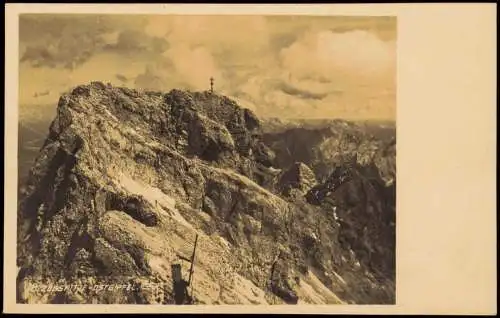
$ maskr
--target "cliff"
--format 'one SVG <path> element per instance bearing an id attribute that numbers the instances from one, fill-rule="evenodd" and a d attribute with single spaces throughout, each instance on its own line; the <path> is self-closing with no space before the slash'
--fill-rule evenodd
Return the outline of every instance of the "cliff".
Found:
<path id="1" fill-rule="evenodd" d="M 356 303 L 394 303 L 394 197 L 379 175 L 377 166 L 349 166 L 351 179 L 331 189 L 339 176 L 332 172 L 325 180 L 316 181 L 312 170 L 304 164 L 283 165 L 264 141 L 260 120 L 250 111 L 242 108 L 229 98 L 204 92 L 171 91 L 167 93 L 138 91 L 95 82 L 77 87 L 60 98 L 57 113 L 20 197 L 18 219 L 18 301 L 30 303 L 173 303 L 171 264 L 181 263 L 183 273 L 188 273 L 189 264 L 180 260 L 191 255 L 194 239 L 198 235 L 192 295 L 196 304 Z M 37 291 L 29 287 L 32 281 L 48 283 L 62 281 L 80 286 L 91 286 L 96 283 L 117 284 L 140 287 L 130 289 Z M 313 200 L 310 193 L 322 193 Z"/>

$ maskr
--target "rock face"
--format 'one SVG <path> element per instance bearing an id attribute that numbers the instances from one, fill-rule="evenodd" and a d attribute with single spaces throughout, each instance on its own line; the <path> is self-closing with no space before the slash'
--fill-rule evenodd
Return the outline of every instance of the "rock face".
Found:
<path id="1" fill-rule="evenodd" d="M 337 167 L 325 182 L 314 187 L 307 193 L 306 198 L 311 204 L 320 205 L 326 213 L 331 213 L 340 226 L 338 239 L 343 249 L 354 251 L 359 261 L 376 273 L 384 277 L 395 277 L 395 211 L 394 207 L 395 195 L 395 184 L 385 188 L 383 181 L 378 175 L 378 170 L 374 163 L 365 167 L 354 163 L 353 167 Z"/>
<path id="2" fill-rule="evenodd" d="M 390 233 L 378 239 L 394 219 L 394 203 L 380 178 L 357 167 L 355 178 L 331 192 L 329 182 L 316 182 L 313 171 L 299 162 L 283 172 L 276 165 L 276 155 L 262 140 L 260 120 L 250 111 L 241 108 L 230 99 L 206 92 L 196 93 L 174 90 L 167 93 L 143 92 L 96 83 L 77 87 L 60 98 L 56 117 L 51 125 L 49 134 L 30 172 L 28 182 L 20 198 L 18 220 L 18 302 L 34 303 L 151 303 L 170 304 L 174 302 L 171 265 L 181 263 L 183 275 L 187 275 L 189 264 L 181 261 L 179 257 L 190 258 L 194 239 L 198 235 L 193 292 L 194 302 L 198 304 L 353 303 L 394 303 L 394 291 L 393 237 Z M 47 284 L 63 282 L 67 285 L 81 287 L 42 291 L 31 288 L 33 281 Z M 332 213 L 331 200 L 337 200 L 338 210 Z M 309 198 L 312 192 L 321 194 L 313 203 Z M 95 289 L 96 284 L 116 288 Z M 297 195 L 287 195 L 293 188 Z M 340 222 L 334 213 L 347 223 Z"/>
<path id="3" fill-rule="evenodd" d="M 285 195 L 290 195 L 292 189 L 298 190 L 302 195 L 308 192 L 312 187 L 316 185 L 317 181 L 314 173 L 308 166 L 301 162 L 296 162 L 287 170 L 280 176 L 279 185 L 281 193 Z"/>
<path id="4" fill-rule="evenodd" d="M 275 163 L 282 167 L 290 167 L 295 161 L 300 161 L 311 167 L 320 181 L 331 174 L 334 166 L 340 164 L 356 155 L 358 163 L 365 165 L 372 163 L 376 165 L 385 183 L 389 184 L 395 180 L 396 174 L 396 150 L 395 127 L 376 124 L 362 124 L 349 122 L 341 120 L 324 121 L 317 124 L 300 121 L 288 123 L 277 120 L 266 120 L 263 124 L 263 140 L 275 153 Z"/>

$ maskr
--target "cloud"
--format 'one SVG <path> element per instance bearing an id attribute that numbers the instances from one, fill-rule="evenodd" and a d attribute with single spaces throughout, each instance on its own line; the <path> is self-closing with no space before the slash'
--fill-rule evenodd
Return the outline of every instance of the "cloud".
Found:
<path id="1" fill-rule="evenodd" d="M 70 69 L 72 69 L 85 63 L 93 54 L 99 45 L 99 40 L 84 36 L 79 38 L 69 37 L 69 36 L 56 42 L 52 42 L 40 44 L 29 45 L 25 47 L 25 50 L 19 62 L 28 62 L 35 67 L 60 67 Z"/>
<path id="2" fill-rule="evenodd" d="M 124 83 L 127 83 L 128 82 L 128 78 L 125 76 L 121 74 L 117 74 L 115 75 L 118 80 Z"/>
<path id="3" fill-rule="evenodd" d="M 134 30 L 128 29 L 119 33 L 115 43 L 106 45 L 106 49 L 110 50 L 115 51 L 122 54 L 135 54 L 137 51 L 142 52 L 151 52 L 160 54 L 169 48 L 169 44 L 165 38 L 157 37 L 156 36 L 152 37 L 148 35 L 142 30 Z"/>
<path id="4" fill-rule="evenodd" d="M 35 92 L 33 96 L 34 97 L 41 97 L 46 96 L 52 93 L 51 92 L 50 90 L 46 90 L 46 91 L 39 92 Z"/>
<path id="5" fill-rule="evenodd" d="M 66 75 L 66 85 L 71 86 L 87 83 L 94 81 L 100 81 L 104 83 L 108 82 L 114 85 L 123 85 L 122 81 L 116 76 L 117 73 L 126 78 L 135 78 L 137 74 L 143 71 L 144 67 L 147 63 L 142 55 L 123 55 L 112 52 L 105 51 L 94 55 L 81 67 L 74 69 Z"/>
<path id="6" fill-rule="evenodd" d="M 36 67 L 42 66 L 55 67 L 57 63 L 56 56 L 57 52 L 50 48 L 52 47 L 31 46 L 27 46 L 21 58 L 21 62 L 27 61 L 31 61 L 32 65 Z"/>
<path id="7" fill-rule="evenodd" d="M 315 93 L 307 90 L 301 89 L 289 84 L 284 82 L 280 82 L 278 86 L 280 90 L 289 95 L 296 96 L 303 99 L 307 99 L 320 100 L 326 97 L 328 93 Z"/>
<path id="8" fill-rule="evenodd" d="M 214 76 L 216 92 L 235 98 L 243 107 L 251 108 L 260 116 L 309 117 L 394 117 L 396 72 L 395 18 L 383 17 L 242 16 L 226 15 L 211 16 L 142 15 L 81 15 L 75 16 L 46 15 L 21 17 L 20 36 L 21 83 L 26 100 L 32 100 L 34 93 L 49 89 L 55 93 L 46 98 L 54 98 L 61 89 L 95 80 L 121 85 L 133 85 L 137 88 L 166 91 L 175 88 L 206 91 L 210 86 L 209 78 Z"/>
<path id="9" fill-rule="evenodd" d="M 42 67 L 38 68 L 34 68 L 27 64 L 21 64 L 19 71 L 19 100 L 20 104 L 51 103 L 56 104 L 58 96 L 64 89 L 67 84 L 67 76 L 66 71 L 59 69 Z M 43 95 L 38 94 L 41 92 L 45 92 L 48 91 L 52 92 L 51 94 Z"/>
<path id="10" fill-rule="evenodd" d="M 171 60 L 180 79 L 185 81 L 190 84 L 191 88 L 201 90 L 208 88 L 209 78 L 213 76 L 217 79 L 217 85 L 222 88 L 224 84 L 224 80 L 212 54 L 207 48 L 200 46 L 192 49 L 187 46 L 179 45 L 166 52 L 165 56 Z"/>
<path id="11" fill-rule="evenodd" d="M 320 77 L 333 80 L 340 77 L 361 79 L 383 77 L 395 67 L 395 45 L 391 42 L 384 42 L 371 33 L 364 31 L 354 31 L 342 33 L 337 33 L 330 31 L 323 31 L 315 33 L 309 33 L 299 40 L 281 51 L 281 62 L 283 67 L 299 77 Z"/>
<path id="12" fill-rule="evenodd" d="M 370 31 L 356 30 L 341 33 L 328 30 L 313 30 L 305 33 L 296 41 L 279 52 L 279 64 L 283 74 L 289 74 L 280 89 L 284 92 L 299 98 L 309 97 L 311 101 L 308 105 L 289 104 L 288 108 L 300 115 L 305 112 L 301 109 L 293 109 L 299 107 L 306 107 L 310 116 L 336 116 L 349 117 L 370 116 L 374 117 L 385 116 L 395 112 L 396 47 L 394 41 L 384 41 Z"/>
<path id="13" fill-rule="evenodd" d="M 143 73 L 138 75 L 135 80 L 135 84 L 136 88 L 139 88 L 147 90 L 156 91 L 161 91 L 166 90 L 169 85 L 168 81 L 165 79 L 165 75 L 160 73 L 154 66 L 148 65 Z"/>
<path id="14" fill-rule="evenodd" d="M 323 117 L 360 118 L 393 118 L 395 114 L 395 68 L 396 64 L 395 43 L 390 41 L 384 41 L 371 32 L 360 30 L 339 33 L 324 29 L 312 28 L 302 32 L 300 36 L 289 36 L 296 41 L 288 41 L 288 46 L 280 49 L 274 63 L 265 63 L 261 66 L 256 66 L 256 70 L 239 77 L 236 85 L 230 86 L 232 95 L 256 105 L 256 112 L 261 116 L 286 117 L 310 117 L 319 118 Z"/>
<path id="15" fill-rule="evenodd" d="M 164 15 L 152 15 L 148 17 L 148 21 L 144 29 L 145 33 L 149 35 L 149 36 L 165 38 L 172 28 L 172 19 Z"/>
<path id="16" fill-rule="evenodd" d="M 178 44 L 165 51 L 159 59 L 154 63 L 150 63 L 145 67 L 145 71 L 136 77 L 135 84 L 137 88 L 153 90 L 162 90 L 176 88 L 181 88 L 193 90 L 208 90 L 210 77 L 214 77 L 216 89 L 224 89 L 225 81 L 222 72 L 217 65 L 217 63 L 209 50 L 204 47 L 200 46 L 192 48 L 184 44 Z"/>
<path id="17" fill-rule="evenodd" d="M 305 32 L 316 32 L 324 30 L 331 31 L 337 33 L 344 33 L 354 31 L 365 31 L 373 34 L 383 41 L 392 41 L 396 39 L 397 19 L 395 16 L 287 16 L 277 15 L 266 17 L 268 24 L 273 27 L 275 33 L 294 34 L 300 36 Z"/>
<path id="18" fill-rule="evenodd" d="M 20 62 L 26 62 L 35 67 L 46 67 L 67 69 L 71 70 L 82 65 L 89 60 L 92 56 L 101 52 L 119 30 L 121 31 L 124 27 L 131 32 L 140 29 L 144 24 L 144 18 L 132 17 L 128 19 L 122 16 L 82 15 L 77 16 L 64 14 L 56 15 L 32 14 L 20 16 L 19 31 L 20 46 L 24 52 L 20 58 Z M 153 43 L 152 47 L 161 47 L 164 43 Z M 130 39 L 125 37 L 122 42 Z"/>
<path id="19" fill-rule="evenodd" d="M 150 36 L 165 36 L 171 45 L 191 48 L 198 47 L 203 47 L 213 55 L 221 64 L 228 65 L 242 63 L 247 63 L 259 58 L 268 49 L 270 41 L 269 34 L 269 28 L 265 16 L 251 16 L 241 15 L 237 16 L 225 15 L 195 15 L 175 16 L 155 16 L 151 19 L 145 29 Z"/>

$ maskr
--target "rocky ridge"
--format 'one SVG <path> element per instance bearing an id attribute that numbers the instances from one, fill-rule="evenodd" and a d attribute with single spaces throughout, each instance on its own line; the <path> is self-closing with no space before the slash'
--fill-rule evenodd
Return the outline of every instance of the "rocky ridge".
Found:
<path id="1" fill-rule="evenodd" d="M 379 176 L 377 167 L 357 165 L 346 168 L 353 177 L 333 190 L 331 184 L 340 177 L 333 172 L 327 179 L 318 181 L 305 163 L 295 162 L 291 166 L 279 165 L 275 153 L 264 143 L 260 121 L 251 111 L 241 108 L 231 99 L 206 92 L 171 91 L 167 93 L 130 90 L 96 82 L 77 87 L 60 98 L 56 117 L 51 125 L 49 134 L 30 172 L 27 186 L 21 193 L 18 218 L 18 301 L 32 303 L 172 303 L 170 264 L 179 262 L 179 255 L 190 255 L 195 234 L 199 235 L 193 295 L 197 304 L 354 303 L 394 303 L 393 223 L 395 217 L 391 191 Z M 162 288 L 106 291 L 68 290 L 41 293 L 27 288 L 32 280 L 48 282 L 61 281 L 90 285 L 96 281 L 141 286 L 153 282 Z M 183 264 L 183 273 L 188 270 L 188 264 Z"/>
<path id="2" fill-rule="evenodd" d="M 375 163 L 382 178 L 387 185 L 394 181 L 396 176 L 396 148 L 395 127 L 387 127 L 376 124 L 356 123 L 338 119 L 334 120 L 313 122 L 302 121 L 284 121 L 276 119 L 267 119 L 262 123 L 263 129 L 263 140 L 276 154 L 276 164 L 282 167 L 288 167 L 298 161 L 305 163 L 315 171 L 316 177 L 321 180 L 327 177 L 331 173 L 335 166 L 351 160 L 355 155 L 358 163 L 363 166 Z"/>

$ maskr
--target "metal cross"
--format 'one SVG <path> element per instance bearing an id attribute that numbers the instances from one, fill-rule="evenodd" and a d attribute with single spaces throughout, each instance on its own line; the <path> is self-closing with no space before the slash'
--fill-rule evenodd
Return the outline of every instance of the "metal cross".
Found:
<path id="1" fill-rule="evenodd" d="M 213 92 L 214 79 L 212 76 L 210 79 L 210 85 L 211 87 L 210 90 L 212 94 Z"/>

